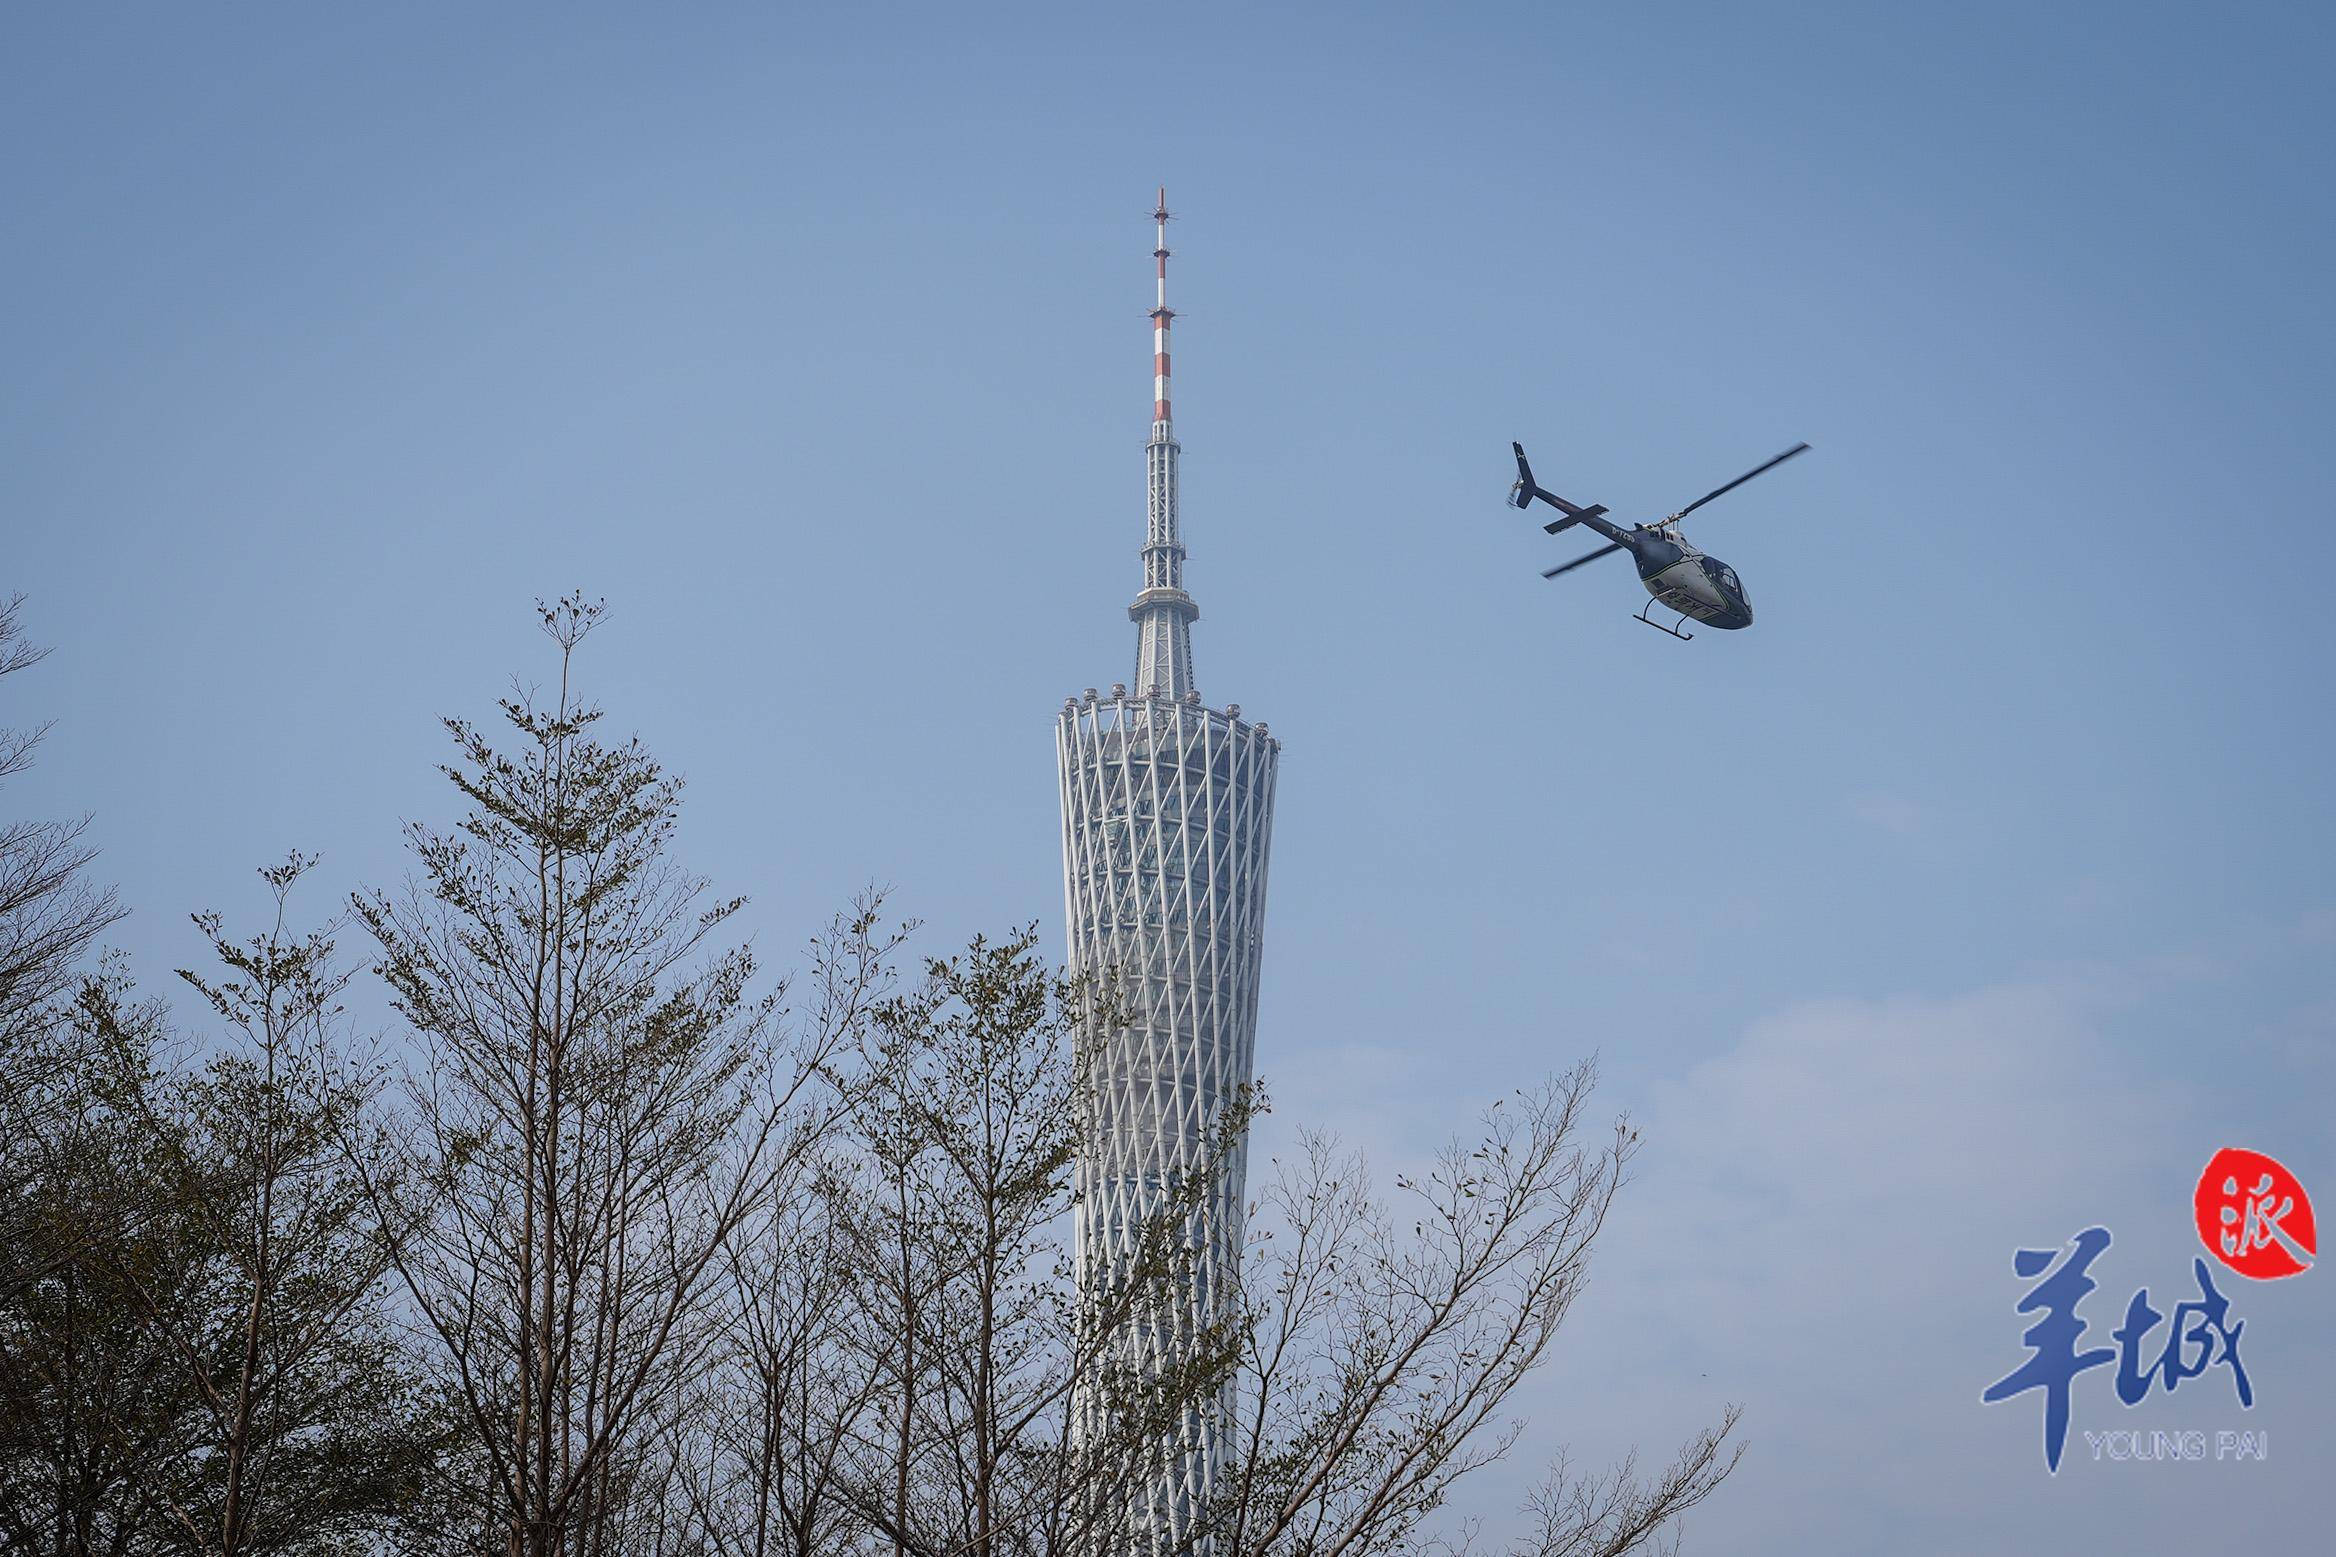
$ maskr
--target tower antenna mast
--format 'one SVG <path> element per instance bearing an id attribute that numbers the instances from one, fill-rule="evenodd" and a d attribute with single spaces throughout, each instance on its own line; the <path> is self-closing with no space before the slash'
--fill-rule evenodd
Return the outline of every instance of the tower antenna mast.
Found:
<path id="1" fill-rule="evenodd" d="M 1187 553 L 1180 537 L 1178 477 L 1180 450 L 1172 430 L 1170 331 L 1174 313 L 1166 301 L 1168 211 L 1162 186 L 1153 215 L 1156 226 L 1156 298 L 1149 315 L 1153 328 L 1154 403 L 1147 451 L 1147 538 L 1143 549 L 1144 587 L 1128 611 L 1139 630 L 1134 686 L 1139 696 L 1180 700 L 1195 691 L 1190 627 L 1200 610 L 1183 588 L 1182 567 Z"/>

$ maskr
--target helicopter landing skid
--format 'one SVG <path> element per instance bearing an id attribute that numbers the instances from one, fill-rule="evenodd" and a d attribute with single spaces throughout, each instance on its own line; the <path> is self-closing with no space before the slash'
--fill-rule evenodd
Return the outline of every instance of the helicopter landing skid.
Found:
<path id="1" fill-rule="evenodd" d="M 1654 620 L 1646 614 L 1656 602 L 1651 597 L 1647 603 L 1634 618 L 1651 627 L 1667 633 L 1683 642 L 1692 641 L 1693 635 L 1680 630 L 1679 626 L 1666 625 Z M 1683 613 L 1679 613 L 1680 627 L 1689 618 Z"/>

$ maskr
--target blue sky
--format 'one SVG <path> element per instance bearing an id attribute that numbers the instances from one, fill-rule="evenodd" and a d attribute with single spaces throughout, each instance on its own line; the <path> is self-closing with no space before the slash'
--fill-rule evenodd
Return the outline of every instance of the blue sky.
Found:
<path id="1" fill-rule="evenodd" d="M 9 720 L 57 717 L 43 765 L 11 798 L 34 815 L 84 811 L 136 916 L 119 937 L 150 977 L 195 953 L 184 909 L 257 907 L 249 866 L 310 847 L 334 890 L 396 877 L 398 821 L 448 817 L 434 724 L 548 668 L 528 602 L 578 585 L 612 602 L 584 669 L 605 705 L 692 780 L 685 846 L 750 912 L 774 964 L 867 881 L 949 939 L 1061 911 L 1050 721 L 1064 694 L 1128 676 L 1146 422 L 1151 188 L 1170 187 L 1185 512 L 1202 694 L 1268 719 L 1285 742 L 1259 1052 L 1281 1131 L 1328 1123 L 1400 1163 L 1517 1081 L 1592 1050 L 1649 1139 L 1641 1177 L 1524 1447 L 1669 1445 L 1720 1399 L 1744 1399 L 1754 1457 L 1693 1527 L 1703 1550 L 1868 1549 L 1919 1520 L 1948 1552 L 2134 1534 L 2202 1550 L 2315 1530 L 2306 1477 L 2336 1442 L 2327 1279 L 2250 1290 L 2269 1464 L 2040 1469 L 2029 1409 L 1974 1404 L 2017 1349 L 2009 1250 L 2110 1219 L 2126 1287 L 2184 1277 L 2188 1181 L 2226 1139 L 2336 1186 L 2327 1116 L 2336 997 L 2327 703 L 2332 234 L 2323 14 L 2298 6 L 1179 7 L 16 10 L 0 26 L 8 315 L 0 419 L 5 577 L 54 657 L 10 686 Z M 1625 620 L 1641 598 L 1620 562 L 1541 582 L 1571 550 L 1500 505 L 1512 437 L 1556 490 L 1650 518 L 1803 437 L 1817 450 L 1699 515 L 1690 532 L 1744 575 L 1759 625 L 1679 646 Z M 1521 1470 L 1476 1494 L 1497 1530 Z"/>

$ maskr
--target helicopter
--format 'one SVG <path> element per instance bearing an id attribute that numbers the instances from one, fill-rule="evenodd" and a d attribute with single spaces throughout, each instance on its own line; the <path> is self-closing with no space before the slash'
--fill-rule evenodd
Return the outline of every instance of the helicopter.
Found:
<path id="1" fill-rule="evenodd" d="M 1631 551 L 1641 581 L 1651 598 L 1635 619 L 1686 642 L 1695 635 L 1681 630 L 1688 618 L 1716 628 L 1735 630 L 1751 625 L 1752 611 L 1738 575 L 1727 564 L 1700 551 L 1677 530 L 1678 522 L 1697 509 L 1812 447 L 1803 441 L 1655 523 L 1624 528 L 1607 520 L 1604 505 L 1577 506 L 1537 485 L 1521 444 L 1512 442 L 1519 474 L 1507 498 L 1512 506 L 1525 511 L 1536 498 L 1560 510 L 1562 517 L 1543 526 L 1552 535 L 1579 523 L 1606 537 L 1610 544 L 1542 573 L 1552 579 L 1619 550 Z M 1658 603 L 1678 614 L 1678 624 L 1667 625 L 1647 615 Z"/>

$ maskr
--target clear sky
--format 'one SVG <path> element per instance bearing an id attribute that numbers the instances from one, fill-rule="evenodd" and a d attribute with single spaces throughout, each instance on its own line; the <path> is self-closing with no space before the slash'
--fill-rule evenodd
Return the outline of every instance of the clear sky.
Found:
<path id="1" fill-rule="evenodd" d="M 434 715 L 487 713 L 512 674 L 546 673 L 528 602 L 579 585 L 612 603 L 583 668 L 610 713 L 691 778 L 688 858 L 741 892 L 774 965 L 863 883 L 887 883 L 938 949 L 976 927 L 1061 918 L 1051 719 L 1063 695 L 1130 675 L 1147 410 L 1151 190 L 1170 188 L 1179 419 L 1200 687 L 1284 738 L 1259 1055 L 1278 1107 L 1266 1140 L 1325 1124 L 1400 1162 L 1517 1082 L 1593 1049 L 1648 1146 L 1518 1457 L 1667 1448 L 1733 1398 L 1753 1454 L 1690 1528 L 1691 1549 L 1734 1552 L 2285 1549 L 2327 1528 L 2322 1487 L 2336 1434 L 2336 1273 L 2238 1286 L 2260 1404 L 2244 1420 L 2217 1376 L 2131 1411 L 2080 1380 L 2077 1427 L 2270 1428 L 2265 1464 L 2040 1464 L 2034 1398 L 1982 1409 L 1978 1392 L 2022 1358 L 2010 1254 L 2106 1222 L 2118 1236 L 2087 1314 L 2104 1337 L 2133 1287 L 2188 1283 L 2190 1182 L 2226 1142 L 2280 1154 L 2336 1210 L 2336 887 L 2331 887 L 2331 149 L 2322 7 L 1990 5 L 16 8 L 1 23 L 0 577 L 54 657 L 9 685 L 8 721 L 57 718 L 42 766 L 10 799 L 36 815 L 84 811 L 135 916 L 118 936 L 151 981 L 198 950 L 184 910 L 258 908 L 251 866 L 303 846 L 334 891 L 398 875 L 398 821 L 450 817 Z M 1627 620 L 1642 598 L 1621 561 L 1541 582 L 1574 548 L 1500 505 L 1515 437 L 1558 491 L 1651 518 L 1803 437 L 1817 450 L 1699 515 L 1690 532 L 1744 575 L 1759 624 L 1677 645 Z M 1523 1464 L 1486 1474 L 1469 1505 L 1503 1529 Z"/>

